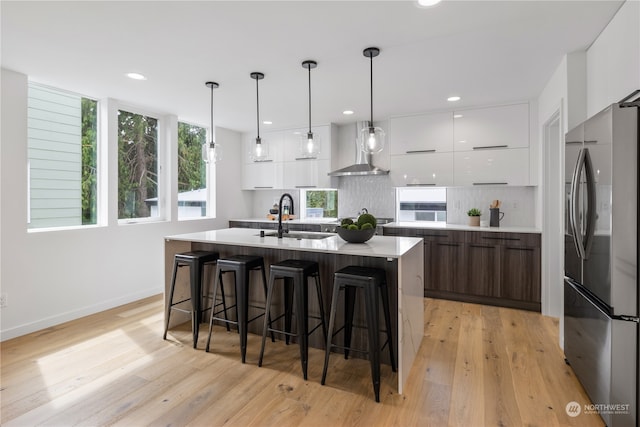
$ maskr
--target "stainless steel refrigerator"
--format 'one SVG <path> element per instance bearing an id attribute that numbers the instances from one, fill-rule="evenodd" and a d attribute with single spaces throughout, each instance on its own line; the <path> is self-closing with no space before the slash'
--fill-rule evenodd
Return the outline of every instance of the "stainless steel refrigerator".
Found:
<path id="1" fill-rule="evenodd" d="M 567 133 L 565 140 L 565 223 L 564 344 L 565 356 L 593 403 L 588 409 L 598 412 L 609 427 L 638 426 L 638 374 L 640 370 L 638 347 L 639 343 L 638 240 L 638 159 L 640 98 L 631 101 L 640 91 L 636 91 L 619 103 L 611 105 Z"/>

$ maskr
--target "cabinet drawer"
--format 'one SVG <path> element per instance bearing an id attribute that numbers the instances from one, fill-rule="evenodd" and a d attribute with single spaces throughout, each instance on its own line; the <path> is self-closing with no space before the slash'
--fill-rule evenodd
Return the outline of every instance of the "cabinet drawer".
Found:
<path id="1" fill-rule="evenodd" d="M 446 152 L 453 151 L 453 114 L 450 112 L 444 113 L 426 114 L 413 116 L 392 118 L 389 121 L 389 130 L 390 154 L 394 155 L 425 151 L 440 152 Z"/>
<path id="2" fill-rule="evenodd" d="M 466 232 L 466 242 L 472 244 L 493 245 L 497 245 L 519 247 L 525 247 L 540 248 L 540 235 L 535 233 L 518 233 L 496 232 Z"/>
<path id="3" fill-rule="evenodd" d="M 465 232 L 461 231 L 440 230 L 426 229 L 418 229 L 417 236 L 434 242 L 445 243 L 465 243 Z"/>
<path id="4" fill-rule="evenodd" d="M 494 146 L 506 148 L 529 147 L 529 108 L 528 104 L 511 105 L 456 111 L 454 122 L 454 150 L 463 151 Z"/>

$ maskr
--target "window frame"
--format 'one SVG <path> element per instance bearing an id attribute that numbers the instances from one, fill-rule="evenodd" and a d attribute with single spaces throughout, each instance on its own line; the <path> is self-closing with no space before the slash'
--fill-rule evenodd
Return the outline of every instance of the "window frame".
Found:
<path id="1" fill-rule="evenodd" d="M 167 162 L 166 150 L 167 144 L 165 134 L 166 136 L 167 121 L 165 115 L 159 112 L 155 112 L 146 108 L 123 102 L 116 101 L 113 106 L 115 122 L 112 127 L 114 130 L 115 163 L 111 169 L 115 171 L 115 176 L 113 182 L 115 182 L 115 197 L 114 201 L 115 205 L 113 212 L 115 212 L 115 219 L 118 225 L 129 225 L 134 224 L 163 222 L 168 220 L 167 205 L 167 198 L 168 188 L 165 177 L 165 166 Z M 150 117 L 157 120 L 157 157 L 156 161 L 158 166 L 157 175 L 157 181 L 158 215 L 154 216 L 135 218 L 119 218 L 118 204 L 119 192 L 119 147 L 118 141 L 119 137 L 119 124 L 118 115 L 121 110 L 130 113 Z"/>
<path id="2" fill-rule="evenodd" d="M 27 233 L 33 233 L 81 229 L 102 227 L 106 225 L 106 217 L 103 213 L 104 197 L 102 190 L 104 187 L 104 181 L 106 166 L 103 161 L 103 157 L 101 153 L 105 144 L 103 144 L 102 111 L 103 105 L 102 100 L 82 93 L 60 88 L 40 82 L 29 77 L 27 80 L 27 99 L 26 97 L 27 108 L 29 108 L 29 97 L 28 93 L 31 85 L 44 89 L 80 98 L 82 106 L 82 99 L 88 99 L 96 103 L 96 194 L 96 219 L 95 223 L 89 224 L 65 225 L 40 227 L 33 228 L 30 226 L 32 218 L 31 213 L 31 196 L 32 192 L 31 183 L 31 159 L 29 153 L 30 146 L 28 137 L 25 145 L 27 164 L 26 178 L 27 180 L 27 206 L 26 227 Z M 29 120 L 27 115 L 27 128 L 29 128 Z M 80 202 L 82 206 L 82 189 L 81 194 Z M 82 207 L 81 209 L 81 219 L 82 217 Z M 80 143 L 82 143 L 82 135 Z"/>
<path id="3" fill-rule="evenodd" d="M 180 192 L 178 188 L 179 162 L 178 148 L 179 140 L 179 129 L 180 123 L 205 129 L 205 142 L 211 140 L 211 131 L 210 126 L 199 124 L 195 122 L 178 118 L 176 122 L 175 142 L 176 148 L 176 186 L 175 203 L 177 208 L 176 215 L 177 221 L 191 221 L 205 219 L 215 218 L 215 191 L 212 191 L 212 187 L 215 187 L 215 164 L 208 164 L 204 161 L 205 173 L 205 189 L 206 199 L 205 214 L 197 217 L 180 217 L 179 210 L 179 202 L 178 198 Z M 212 178 L 214 182 L 212 185 Z"/>

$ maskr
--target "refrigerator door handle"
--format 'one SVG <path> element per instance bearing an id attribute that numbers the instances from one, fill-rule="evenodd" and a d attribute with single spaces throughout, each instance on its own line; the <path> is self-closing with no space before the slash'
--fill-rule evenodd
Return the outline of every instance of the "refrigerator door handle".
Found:
<path id="1" fill-rule="evenodd" d="M 584 164 L 587 186 L 587 203 L 586 224 L 584 248 L 584 259 L 588 259 L 594 239 L 594 235 L 597 216 L 596 207 L 596 186 L 595 177 L 590 154 L 588 148 L 584 148 Z"/>
<path id="2" fill-rule="evenodd" d="M 580 184 L 580 178 L 582 170 L 584 166 L 585 153 L 585 149 L 580 149 L 572 178 L 570 194 L 569 220 L 573 233 L 573 238 L 575 247 L 578 254 L 579 258 L 584 259 L 585 253 L 583 242 L 583 238 L 581 230 L 579 214 L 579 199 L 578 195 Z"/>

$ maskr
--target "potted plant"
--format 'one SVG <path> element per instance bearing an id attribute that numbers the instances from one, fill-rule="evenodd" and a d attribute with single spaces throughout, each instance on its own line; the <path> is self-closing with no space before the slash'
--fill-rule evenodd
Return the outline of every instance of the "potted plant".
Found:
<path id="1" fill-rule="evenodd" d="M 481 212 L 480 210 L 476 208 L 471 208 L 467 213 L 469 217 L 469 225 L 472 226 L 479 226 L 480 224 L 480 220 Z"/>

